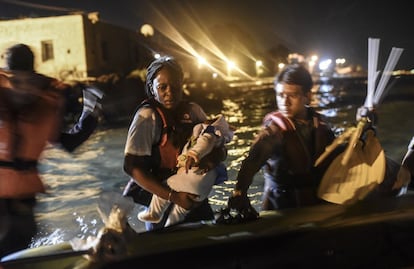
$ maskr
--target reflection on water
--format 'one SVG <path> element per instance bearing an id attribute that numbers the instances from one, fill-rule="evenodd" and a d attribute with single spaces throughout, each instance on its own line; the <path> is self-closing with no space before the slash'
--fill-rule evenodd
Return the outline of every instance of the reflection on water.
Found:
<path id="1" fill-rule="evenodd" d="M 40 230 L 32 246 L 52 244 L 69 240 L 74 237 L 84 238 L 90 235 L 95 235 L 103 225 L 97 210 L 97 199 L 101 193 L 113 191 L 121 192 L 128 178 L 122 170 L 123 153 L 127 130 L 127 125 L 123 128 L 101 130 L 95 134 L 73 154 L 54 148 L 49 148 L 45 153 L 41 168 L 44 180 L 48 187 L 47 192 L 38 196 L 37 214 Z M 215 209 L 225 206 L 229 194 L 233 187 L 239 166 L 249 148 L 251 142 L 260 127 L 263 116 L 276 107 L 273 89 L 265 90 L 227 94 L 218 106 L 211 101 L 201 104 L 209 114 L 223 113 L 231 124 L 236 128 L 234 139 L 229 145 L 229 155 L 227 161 L 230 180 L 214 188 L 209 199 Z M 397 161 L 401 161 L 409 141 L 414 132 L 414 85 L 397 83 L 391 90 L 379 108 L 378 136 L 387 154 Z M 327 117 L 338 134 L 346 127 L 354 124 L 356 109 L 363 104 L 366 93 L 366 84 L 349 83 L 334 85 L 316 85 L 313 90 L 314 96 L 311 104 Z M 260 171 L 255 177 L 253 184 L 249 190 L 249 195 L 254 206 L 259 209 L 262 192 L 263 178 Z M 135 218 L 139 209 L 138 205 L 130 217 L 131 224 L 136 231 L 144 231 L 144 226 Z"/>

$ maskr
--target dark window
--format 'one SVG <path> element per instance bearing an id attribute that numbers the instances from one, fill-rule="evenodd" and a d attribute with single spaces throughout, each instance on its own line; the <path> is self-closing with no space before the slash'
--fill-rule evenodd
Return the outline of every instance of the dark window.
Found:
<path id="1" fill-rule="evenodd" d="M 102 55 L 102 59 L 105 61 L 108 61 L 109 60 L 108 53 L 109 49 L 108 51 L 108 43 L 104 41 L 101 44 Z"/>
<path id="2" fill-rule="evenodd" d="M 49 60 L 53 60 L 54 59 L 53 46 L 53 42 L 51 41 L 43 41 L 41 42 L 42 56 L 42 61 L 44 62 Z"/>

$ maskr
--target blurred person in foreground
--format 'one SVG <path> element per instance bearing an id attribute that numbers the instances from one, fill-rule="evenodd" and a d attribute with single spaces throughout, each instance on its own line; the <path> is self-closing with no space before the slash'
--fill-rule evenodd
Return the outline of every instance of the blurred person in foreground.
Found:
<path id="1" fill-rule="evenodd" d="M 84 90 L 84 103 L 82 113 L 77 123 L 68 131 L 63 130 L 64 116 L 66 112 L 66 97 L 70 87 L 55 79 L 38 73 L 34 69 L 34 55 L 31 49 L 25 44 L 17 44 L 7 49 L 6 54 L 6 67 L 0 70 L 0 220 L 0 257 L 21 249 L 27 248 L 36 232 L 36 224 L 34 214 L 34 208 L 36 204 L 36 194 L 46 192 L 38 171 L 38 163 L 42 153 L 48 143 L 59 145 L 70 153 L 86 140 L 93 132 L 97 126 L 98 120 L 97 100 L 103 96 L 98 89 Z"/>
<path id="2" fill-rule="evenodd" d="M 258 214 L 251 205 L 247 193 L 256 173 L 263 168 L 264 176 L 264 187 L 261 210 L 273 210 L 313 205 L 323 202 L 317 196 L 317 189 L 327 165 L 314 166 L 315 160 L 324 152 L 325 148 L 333 142 L 335 135 L 329 126 L 317 112 L 310 105 L 313 83 L 311 75 L 305 67 L 300 64 L 292 64 L 285 67 L 275 79 L 275 90 L 277 106 L 277 110 L 266 115 L 263 120 L 263 127 L 256 137 L 248 153 L 247 157 L 243 160 L 237 176 L 237 181 L 234 189 L 228 200 L 228 207 L 236 209 L 243 215 L 250 215 L 254 216 Z"/>
<path id="3" fill-rule="evenodd" d="M 183 72 L 179 63 L 173 57 L 165 56 L 154 60 L 147 69 L 146 82 L 146 93 L 148 98 L 138 106 L 128 131 L 124 154 L 124 170 L 131 178 L 124 190 L 124 195 L 133 197 L 135 202 L 148 207 L 152 193 L 183 208 L 190 211 L 184 221 L 214 220 L 214 214 L 207 198 L 200 202 L 196 199 L 198 195 L 173 190 L 165 183 L 166 179 L 176 173 L 177 157 L 192 134 L 194 125 L 207 121 L 206 112 L 197 104 L 183 99 Z M 199 164 L 200 169 L 209 170 L 216 166 L 224 159 L 223 150 L 215 150 L 216 154 L 209 154 L 210 158 L 203 158 Z M 167 210 L 162 220 L 157 223 L 145 222 L 146 228 L 148 230 L 163 228 L 170 212 Z"/>

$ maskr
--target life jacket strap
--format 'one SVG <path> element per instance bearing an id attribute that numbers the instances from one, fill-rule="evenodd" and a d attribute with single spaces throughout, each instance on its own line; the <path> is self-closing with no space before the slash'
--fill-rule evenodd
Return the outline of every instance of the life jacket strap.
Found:
<path id="1" fill-rule="evenodd" d="M 12 161 L 6 161 L 0 160 L 0 167 L 10 168 L 19 171 L 24 171 L 33 170 L 37 169 L 37 164 L 39 163 L 35 160 L 28 160 L 16 159 Z"/>

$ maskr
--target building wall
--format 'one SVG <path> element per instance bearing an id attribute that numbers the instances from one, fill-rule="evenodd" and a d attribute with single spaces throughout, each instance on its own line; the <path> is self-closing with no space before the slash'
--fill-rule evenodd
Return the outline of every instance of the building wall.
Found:
<path id="1" fill-rule="evenodd" d="M 85 55 L 83 20 L 82 15 L 71 15 L 66 16 L 39 18 L 33 18 L 4 21 L 0 21 L 0 32 L 2 36 L 0 43 L 2 66 L 4 66 L 4 52 L 6 48 L 15 43 L 25 43 L 31 47 L 35 55 L 35 69 L 39 72 L 58 77 L 65 75 L 65 72 L 76 71 L 84 77 L 87 69 Z M 42 42 L 51 42 L 53 45 L 53 59 L 42 61 Z"/>
<path id="2" fill-rule="evenodd" d="M 138 67 L 144 62 L 147 61 L 147 55 L 149 53 L 142 44 L 142 40 L 139 34 L 134 31 L 103 22 L 92 23 L 91 21 L 85 21 L 86 58 L 89 74 L 96 75 L 100 73 L 118 73 L 125 74 Z"/>
<path id="3" fill-rule="evenodd" d="M 74 80 L 82 80 L 108 73 L 127 73 L 147 61 L 146 50 L 141 44 L 140 37 L 133 31 L 103 22 L 99 19 L 97 14 L 90 15 L 74 14 L 73 15 L 0 21 L 0 66 L 5 67 L 4 56 L 5 49 L 14 43 L 25 43 L 31 47 L 35 55 L 35 69 L 39 72 L 62 79 Z M 53 59 L 42 60 L 42 42 L 49 42 L 53 47 Z"/>

